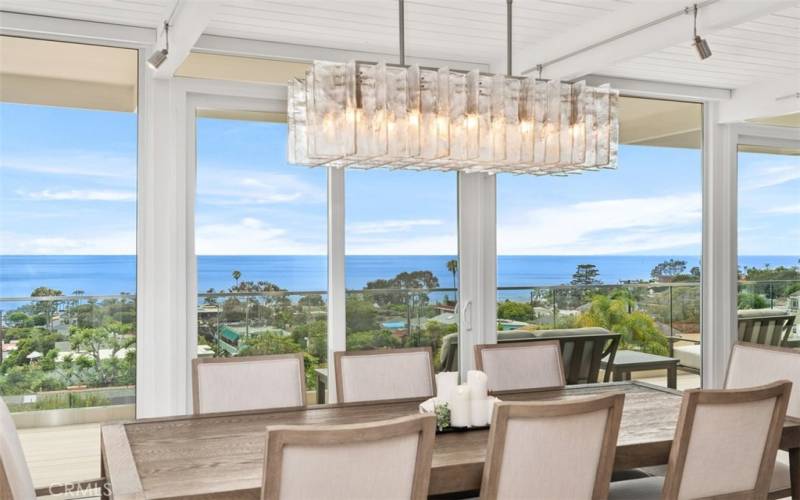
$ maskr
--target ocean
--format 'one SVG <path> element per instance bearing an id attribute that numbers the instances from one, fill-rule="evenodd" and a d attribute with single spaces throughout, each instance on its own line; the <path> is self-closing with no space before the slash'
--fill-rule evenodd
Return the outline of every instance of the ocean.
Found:
<path id="1" fill-rule="evenodd" d="M 29 296 L 34 287 L 45 286 L 60 290 L 66 294 L 81 290 L 87 295 L 112 295 L 122 292 L 135 293 L 135 256 L 82 256 L 29 255 L 21 256 L 1 255 L 0 260 L 0 298 Z M 498 287 L 526 287 L 569 283 L 577 264 L 594 263 L 600 271 L 599 279 L 608 284 L 615 284 L 624 280 L 649 279 L 651 268 L 669 258 L 686 260 L 688 269 L 699 264 L 699 256 L 608 255 L 558 256 L 499 256 L 498 261 Z M 241 271 L 241 281 L 269 281 L 290 291 L 322 291 L 326 289 L 326 258 L 322 256 L 198 256 L 198 291 L 203 292 L 209 289 L 223 290 L 233 285 L 232 271 Z M 390 278 L 403 271 L 429 270 L 435 274 L 443 288 L 453 288 L 453 278 L 446 265 L 455 256 L 419 255 L 415 256 L 348 256 L 346 260 L 346 285 L 348 289 L 361 289 L 369 281 L 380 278 Z M 740 256 L 740 266 L 798 266 L 798 256 Z"/>

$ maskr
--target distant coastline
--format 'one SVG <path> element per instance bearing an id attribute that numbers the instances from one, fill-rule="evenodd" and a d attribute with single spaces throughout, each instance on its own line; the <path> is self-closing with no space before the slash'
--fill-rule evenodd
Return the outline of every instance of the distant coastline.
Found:
<path id="1" fill-rule="evenodd" d="M 47 286 L 70 294 L 75 290 L 81 290 L 87 295 L 112 295 L 122 292 L 135 293 L 136 256 L 104 256 L 0 255 L 0 297 L 26 297 L 37 286 Z M 607 284 L 615 284 L 625 280 L 648 280 L 650 271 L 655 265 L 668 259 L 685 259 L 688 268 L 699 265 L 701 257 L 682 255 L 640 255 L 512 256 L 504 255 L 498 257 L 498 287 L 555 285 L 568 283 L 578 264 L 589 263 L 598 266 L 600 280 Z M 321 291 L 326 289 L 326 256 L 198 256 L 198 291 L 227 289 L 234 284 L 231 274 L 233 270 L 241 271 L 243 281 L 271 281 L 284 289 L 294 291 Z M 436 275 L 442 288 L 453 288 L 453 277 L 445 264 L 455 256 L 439 255 L 348 256 L 346 260 L 347 289 L 360 289 L 369 281 L 380 278 L 390 278 L 403 271 L 430 270 Z M 739 266 L 757 267 L 798 266 L 798 256 L 751 256 L 740 256 Z"/>

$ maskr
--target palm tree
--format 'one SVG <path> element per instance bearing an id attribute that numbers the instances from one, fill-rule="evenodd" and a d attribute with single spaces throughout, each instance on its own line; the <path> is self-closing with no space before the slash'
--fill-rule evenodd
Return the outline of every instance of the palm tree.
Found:
<path id="1" fill-rule="evenodd" d="M 241 276 L 241 272 L 237 270 L 235 270 L 232 272 L 232 276 L 236 282 L 236 286 L 238 289 L 239 280 Z"/>
<path id="2" fill-rule="evenodd" d="M 457 259 L 452 259 L 447 262 L 447 269 L 452 273 L 453 277 L 453 288 L 455 289 L 457 288 L 456 279 L 458 266 L 458 262 Z"/>

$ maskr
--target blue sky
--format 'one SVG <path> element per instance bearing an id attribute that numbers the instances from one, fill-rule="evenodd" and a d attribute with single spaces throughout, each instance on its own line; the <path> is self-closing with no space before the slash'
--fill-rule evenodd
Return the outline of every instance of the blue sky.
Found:
<path id="1" fill-rule="evenodd" d="M 133 254 L 135 248 L 136 116 L 132 114 L 9 104 L 0 104 L 0 254 Z M 498 249 L 500 254 L 700 254 L 701 172 L 699 151 L 638 146 L 621 146 L 619 169 L 566 177 L 498 176 Z M 285 165 L 285 125 L 200 118 L 198 125 L 197 249 L 199 254 L 320 254 L 325 252 L 326 224 L 326 171 Z M 347 253 L 352 254 L 456 254 L 456 174 L 349 170 L 346 175 Z M 741 153 L 740 158 L 740 254 L 800 255 L 800 160 L 796 157 Z"/>

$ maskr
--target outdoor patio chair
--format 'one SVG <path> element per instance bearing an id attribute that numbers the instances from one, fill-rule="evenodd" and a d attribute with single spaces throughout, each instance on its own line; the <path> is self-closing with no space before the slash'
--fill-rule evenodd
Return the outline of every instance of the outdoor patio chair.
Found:
<path id="1" fill-rule="evenodd" d="M 800 418 L 800 351 L 792 349 L 760 346 L 751 344 L 741 343 L 735 345 L 732 351 L 725 383 L 725 387 L 733 389 L 769 383 L 778 380 L 789 380 L 793 383 L 787 409 L 787 416 Z M 789 460 L 788 451 L 778 451 L 777 458 L 770 486 L 770 497 L 777 498 L 787 497 L 791 495 Z"/>
<path id="2" fill-rule="evenodd" d="M 481 500 L 507 499 L 599 499 L 607 497 L 613 466 L 625 394 L 618 393 L 605 396 L 553 402 L 499 402 L 494 410 L 481 486 Z"/>
<path id="3" fill-rule="evenodd" d="M 339 403 L 393 399 L 428 398 L 435 395 L 432 348 L 428 347 L 414 348 L 335 352 L 334 356 L 337 397 Z"/>
<path id="4" fill-rule="evenodd" d="M 306 402 L 304 357 L 302 353 L 294 353 L 264 356 L 247 356 L 231 358 L 197 358 L 193 360 L 193 406 L 195 414 L 201 414 L 305 406 Z"/>
<path id="5" fill-rule="evenodd" d="M 756 309 L 754 310 L 741 310 L 737 312 L 738 322 L 738 341 L 762 345 L 781 346 L 788 340 L 796 317 L 786 311 L 775 309 Z M 672 345 L 672 356 L 680 359 L 680 367 L 687 371 L 699 373 L 701 368 L 701 346 L 699 341 L 677 335 L 668 337 Z M 678 342 L 685 342 L 690 345 L 673 345 Z"/>
<path id="6" fill-rule="evenodd" d="M 271 426 L 267 428 L 262 498 L 268 500 L 328 499 L 333 500 L 372 499 L 382 498 L 420 500 L 427 499 L 430 478 L 436 418 L 432 415 L 415 415 L 384 421 L 345 425 L 291 425 Z"/>
<path id="7" fill-rule="evenodd" d="M 488 379 L 488 388 L 491 393 L 516 390 L 563 387 L 566 383 L 562 361 L 560 345 L 556 339 L 544 342 L 530 342 L 526 341 L 479 345 L 474 346 L 476 368 L 485 372 Z"/>
<path id="8" fill-rule="evenodd" d="M 685 392 L 665 477 L 654 477 L 611 483 L 609 499 L 614 500 L 637 500 L 658 499 L 669 500 L 703 498 L 767 498 L 792 384 L 786 380 L 750 389 L 706 390 L 693 389 Z"/>

